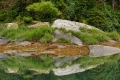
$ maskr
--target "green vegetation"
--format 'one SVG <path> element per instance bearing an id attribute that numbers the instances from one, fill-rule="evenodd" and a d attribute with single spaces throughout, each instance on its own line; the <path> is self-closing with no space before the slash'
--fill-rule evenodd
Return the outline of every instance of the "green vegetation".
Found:
<path id="1" fill-rule="evenodd" d="M 111 31 L 118 30 L 119 32 L 120 26 L 120 5 L 119 7 L 120 1 L 118 0 L 85 0 L 87 1 L 81 0 L 67 0 L 69 1 L 63 0 L 33 0 L 13 0 L 0 0 L 0 21 L 3 22 L 11 22 L 15 21 L 24 20 L 23 17 L 26 16 L 26 17 L 29 16 L 33 18 L 33 20 L 48 21 L 50 22 L 56 19 L 57 18 L 65 19 L 75 21 L 82 22 L 96 27 L 105 31 Z"/>
<path id="2" fill-rule="evenodd" d="M 33 21 L 32 17 L 23 17 L 23 21 L 26 23 L 31 23 Z"/>
<path id="3" fill-rule="evenodd" d="M 115 32 L 117 31 L 111 32 L 105 32 L 95 29 L 94 29 L 80 28 L 80 32 L 70 31 L 68 31 L 63 28 L 60 29 L 60 30 L 66 33 L 73 33 L 71 34 L 77 37 L 83 41 L 84 43 L 89 44 L 98 44 L 100 42 L 111 40 L 111 39 L 116 41 L 120 41 L 120 37 L 119 33 Z"/>
<path id="4" fill-rule="evenodd" d="M 31 71 L 28 69 L 32 68 L 39 69 L 48 70 L 52 68 L 55 68 L 54 61 L 52 58 L 46 55 L 42 55 L 37 57 L 25 57 L 27 58 L 19 57 L 10 57 L 6 60 L 4 60 L 0 61 L 0 66 L 1 64 L 0 71 L 0 79 L 3 80 L 22 80 L 40 80 L 38 79 L 45 80 L 80 80 L 78 79 L 87 80 L 87 79 L 94 80 L 99 80 L 103 79 L 108 80 L 114 80 L 112 79 L 118 80 L 120 77 L 120 54 L 118 54 L 116 55 L 96 58 L 94 57 L 90 57 L 84 56 L 79 58 L 71 63 L 71 65 L 76 64 L 81 64 L 80 67 L 84 68 L 88 66 L 91 66 L 101 64 L 95 68 L 88 70 L 79 73 L 67 75 L 65 76 L 59 76 L 59 77 L 55 75 L 54 74 L 51 70 L 49 74 L 34 74 L 34 71 Z M 7 68 L 11 68 L 11 69 L 15 68 L 19 68 L 19 72 L 16 74 L 9 74 L 4 72 L 4 70 Z M 87 78 L 86 76 L 87 74 Z"/>
<path id="5" fill-rule="evenodd" d="M 39 41 L 43 43 L 47 43 L 51 41 L 52 41 L 53 37 L 53 35 L 48 33 L 45 33 L 44 37 Z"/>
<path id="6" fill-rule="evenodd" d="M 71 43 L 71 40 L 63 38 L 59 38 L 58 37 L 57 42 L 69 43 Z"/>
<path id="7" fill-rule="evenodd" d="M 2 31 L 1 36 L 3 36 L 9 38 L 11 40 L 16 40 L 22 38 L 20 39 L 27 40 L 38 40 L 42 38 L 43 38 L 43 41 L 41 42 L 46 42 L 44 43 L 51 41 L 53 37 L 52 35 L 54 31 L 55 30 L 49 27 L 36 28 L 32 29 L 28 29 L 27 26 L 23 25 L 21 25 L 21 27 L 20 25 L 18 29 L 6 29 Z"/>
<path id="8" fill-rule="evenodd" d="M 48 21 L 50 20 L 48 19 L 55 18 L 61 14 L 61 13 L 55 6 L 52 2 L 48 1 L 47 2 L 35 3 L 32 4 L 26 7 L 27 10 L 32 12 L 37 13 L 35 15 L 37 19 L 43 21 L 47 20 Z M 44 19 L 45 19 L 45 20 L 44 20 Z"/>

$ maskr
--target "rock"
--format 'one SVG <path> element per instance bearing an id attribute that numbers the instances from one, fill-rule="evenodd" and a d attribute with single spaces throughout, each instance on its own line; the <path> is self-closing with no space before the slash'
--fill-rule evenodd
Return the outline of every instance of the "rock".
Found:
<path id="1" fill-rule="evenodd" d="M 86 70 L 94 68 L 98 66 L 98 65 L 86 67 L 87 68 L 80 68 L 80 65 L 79 64 L 75 64 L 75 65 L 65 67 L 65 68 L 52 69 L 55 75 L 60 76 L 68 75 L 77 73 L 82 72 Z"/>
<path id="2" fill-rule="evenodd" d="M 23 52 L 30 52 L 28 53 L 33 52 L 38 52 L 35 50 L 23 50 Z"/>
<path id="3" fill-rule="evenodd" d="M 66 57 L 62 57 L 54 58 L 54 62 L 57 67 L 61 66 L 67 63 L 69 63 L 79 58 L 79 56 L 64 56 Z"/>
<path id="4" fill-rule="evenodd" d="M 19 42 L 15 44 L 19 46 L 24 46 L 31 45 L 31 42 L 27 41 L 22 41 L 24 42 Z"/>
<path id="5" fill-rule="evenodd" d="M 14 55 L 19 54 L 23 52 L 19 50 L 7 50 L 3 52 L 11 56 L 16 56 Z"/>
<path id="6" fill-rule="evenodd" d="M 89 47 L 90 51 L 89 56 L 94 57 L 106 56 L 120 53 L 120 49 L 118 48 L 108 46 L 96 45 L 89 45 Z"/>
<path id="7" fill-rule="evenodd" d="M 0 45 L 3 45 L 8 43 L 8 39 L 4 37 L 0 37 Z"/>
<path id="8" fill-rule="evenodd" d="M 3 53 L 0 53 L 0 60 L 6 60 L 8 57 L 8 55 Z"/>
<path id="9" fill-rule="evenodd" d="M 8 68 L 4 71 L 7 73 L 17 73 L 19 70 L 19 68 L 14 68 L 10 69 L 12 68 Z"/>
<path id="10" fill-rule="evenodd" d="M 14 29 L 18 29 L 18 24 L 16 23 L 7 23 L 7 29 L 12 29 L 10 28 Z"/>
<path id="11" fill-rule="evenodd" d="M 31 25 L 28 26 L 28 28 L 37 28 L 46 27 L 44 26 L 48 27 L 50 26 L 49 23 L 50 22 L 38 22 L 38 23 Z"/>
<path id="12" fill-rule="evenodd" d="M 111 40 L 107 41 L 111 44 L 113 44 L 117 43 L 117 42 L 113 40 Z"/>
<path id="13" fill-rule="evenodd" d="M 44 51 L 42 52 L 40 53 L 42 54 L 55 54 L 55 51 Z"/>
<path id="14" fill-rule="evenodd" d="M 65 33 L 61 31 L 57 30 L 54 32 L 54 40 L 53 38 L 52 42 L 56 42 L 58 38 L 59 39 L 60 38 L 64 38 L 71 41 L 73 43 L 77 45 L 82 46 L 82 41 L 76 37 L 71 35 L 70 33 Z"/>
<path id="15" fill-rule="evenodd" d="M 100 30 L 92 26 L 86 24 L 73 21 L 66 20 L 58 19 L 57 20 L 56 19 L 51 27 L 56 28 L 65 28 L 67 30 L 80 31 L 79 28 L 82 27 L 90 29 L 95 29 Z"/>

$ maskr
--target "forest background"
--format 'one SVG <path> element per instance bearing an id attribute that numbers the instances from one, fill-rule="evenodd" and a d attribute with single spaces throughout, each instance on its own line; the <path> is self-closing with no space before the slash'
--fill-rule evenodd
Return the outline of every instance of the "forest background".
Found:
<path id="1" fill-rule="evenodd" d="M 110 31 L 108 32 L 115 31 L 120 31 L 120 0 L 0 0 L 0 22 L 4 23 L 9 22 L 14 22 L 18 21 L 20 22 L 25 21 L 23 22 L 29 23 L 33 20 L 42 21 L 46 21 L 51 23 L 56 19 L 60 18 L 61 19 L 65 19 L 80 22 L 91 25 L 103 30 L 104 31 Z"/>

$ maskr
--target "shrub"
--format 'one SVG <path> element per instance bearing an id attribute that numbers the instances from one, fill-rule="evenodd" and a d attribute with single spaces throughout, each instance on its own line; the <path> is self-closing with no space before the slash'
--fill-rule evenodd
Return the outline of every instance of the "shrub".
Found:
<path id="1" fill-rule="evenodd" d="M 23 17 L 23 21 L 26 23 L 31 23 L 33 21 L 32 17 Z"/>
<path id="2" fill-rule="evenodd" d="M 34 12 L 38 17 L 39 15 L 39 19 L 43 21 L 44 19 L 44 21 L 48 21 L 51 20 L 51 19 L 56 17 L 60 15 L 61 13 L 54 5 L 54 4 L 49 1 L 45 2 L 37 3 L 34 3 L 26 7 L 27 10 L 30 11 Z"/>

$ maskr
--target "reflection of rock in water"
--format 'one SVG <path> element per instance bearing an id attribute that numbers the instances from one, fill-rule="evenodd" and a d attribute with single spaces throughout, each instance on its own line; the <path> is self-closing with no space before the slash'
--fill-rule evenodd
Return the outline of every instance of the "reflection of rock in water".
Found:
<path id="1" fill-rule="evenodd" d="M 54 59 L 54 62 L 57 67 L 61 66 L 67 63 L 69 63 L 79 58 L 79 56 L 68 56 L 64 57 L 59 57 Z"/>
<path id="2" fill-rule="evenodd" d="M 3 53 L 0 53 L 0 60 L 6 60 L 8 57 L 8 55 Z"/>
<path id="3" fill-rule="evenodd" d="M 86 70 L 91 69 L 97 67 L 97 65 L 93 66 L 89 66 L 85 68 L 80 68 L 80 65 L 78 64 L 72 66 L 68 66 L 64 68 L 53 69 L 54 74 L 58 76 L 70 75 L 71 74 L 82 72 Z"/>
<path id="4" fill-rule="evenodd" d="M 8 68 L 4 71 L 7 73 L 17 73 L 19 70 L 19 68 Z"/>
<path id="5" fill-rule="evenodd" d="M 8 43 L 8 39 L 4 37 L 0 37 L 0 45 L 2 45 Z"/>

